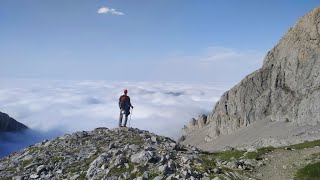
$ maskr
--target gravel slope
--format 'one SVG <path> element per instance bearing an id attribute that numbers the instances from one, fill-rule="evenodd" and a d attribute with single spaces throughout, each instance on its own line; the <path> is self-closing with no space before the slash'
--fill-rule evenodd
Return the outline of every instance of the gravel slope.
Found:
<path id="1" fill-rule="evenodd" d="M 269 119 L 264 119 L 266 120 L 259 121 L 246 127 L 242 128 L 237 131 L 230 134 L 219 137 L 212 141 L 207 142 L 203 141 L 199 141 L 199 139 L 203 139 L 206 135 L 204 130 L 209 127 L 196 131 L 192 132 L 191 136 L 189 136 L 181 143 L 185 145 L 189 144 L 203 150 L 208 151 L 220 151 L 227 147 L 237 147 L 240 149 L 248 149 L 271 146 L 276 147 L 284 146 L 292 144 L 296 144 L 301 143 L 307 140 L 310 141 L 320 139 L 320 123 L 314 126 L 308 125 L 300 126 L 294 122 L 276 121 L 272 121 Z"/>
<path id="2" fill-rule="evenodd" d="M 263 180 L 286 180 L 293 179 L 295 174 L 297 170 L 302 168 L 306 165 L 314 162 L 319 161 L 320 155 L 312 155 L 315 154 L 320 153 L 320 147 L 316 147 L 312 148 L 304 149 L 291 151 L 293 150 L 278 149 L 268 154 L 263 157 L 264 159 L 268 159 L 266 165 L 264 166 L 257 167 L 256 172 L 256 178 Z"/>

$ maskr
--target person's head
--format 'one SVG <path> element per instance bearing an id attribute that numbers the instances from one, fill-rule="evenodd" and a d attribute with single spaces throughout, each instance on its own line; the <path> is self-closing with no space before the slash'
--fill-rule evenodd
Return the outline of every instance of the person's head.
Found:
<path id="1" fill-rule="evenodd" d="M 126 88 L 124 91 L 125 96 L 128 92 L 128 90 Z"/>

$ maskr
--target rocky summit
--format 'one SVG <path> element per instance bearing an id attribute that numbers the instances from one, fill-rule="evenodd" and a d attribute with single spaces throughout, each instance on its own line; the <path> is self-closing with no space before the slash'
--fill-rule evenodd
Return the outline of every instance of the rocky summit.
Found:
<path id="1" fill-rule="evenodd" d="M 246 77 L 238 84 L 223 95 L 207 118 L 201 117 L 198 120 L 192 119 L 189 124 L 184 127 L 185 140 L 184 144 L 191 144 L 203 149 L 210 150 L 221 149 L 228 145 L 233 146 L 251 145 L 258 146 L 279 146 L 287 144 L 291 144 L 320 138 L 319 126 L 320 118 L 320 36 L 320 7 L 317 7 L 299 19 L 293 27 L 288 30 L 288 31 L 279 42 L 266 56 L 262 67 Z"/>
<path id="2" fill-rule="evenodd" d="M 4 113 L 0 112 L 0 132 L 13 132 L 22 131 L 28 129 L 28 127 L 12 118 L 8 115 Z"/>
<path id="3" fill-rule="evenodd" d="M 222 179 L 248 179 L 252 176 L 250 174 L 255 168 L 264 164 L 264 162 L 245 158 L 245 152 L 240 153 L 228 151 L 222 154 L 212 154 L 201 151 L 194 147 L 181 145 L 170 138 L 156 135 L 147 131 L 130 128 L 117 128 L 113 129 L 103 128 L 98 128 L 92 131 L 84 131 L 71 134 L 67 134 L 49 141 L 47 140 L 29 147 L 13 154 L 0 160 L 0 175 L 1 179 L 12 179 L 16 180 L 33 179 L 69 179 L 73 180 L 78 179 L 135 179 L 139 180 L 148 179 L 154 179 L 158 180 L 167 179 L 202 179 L 206 180 L 211 179 L 217 180 Z M 236 156 L 242 156 L 241 160 L 235 160 Z"/>

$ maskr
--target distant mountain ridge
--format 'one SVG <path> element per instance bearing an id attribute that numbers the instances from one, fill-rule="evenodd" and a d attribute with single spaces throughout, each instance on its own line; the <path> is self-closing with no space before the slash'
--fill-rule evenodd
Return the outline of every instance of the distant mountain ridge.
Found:
<path id="1" fill-rule="evenodd" d="M 236 146 L 253 143 L 264 145 L 277 145 L 289 143 L 295 143 L 312 138 L 320 138 L 320 134 L 316 128 L 312 129 L 312 127 L 319 126 L 320 118 L 320 10 L 319 6 L 299 19 L 293 27 L 289 29 L 279 42 L 267 55 L 261 68 L 246 77 L 237 85 L 225 93 L 216 104 L 213 110 L 204 121 L 204 117 L 198 120 L 192 119 L 189 124 L 185 126 L 183 130 L 185 135 L 185 144 L 190 144 L 208 150 L 221 149 L 228 144 Z M 229 140 L 222 143 L 224 136 L 229 136 Z M 231 139 L 231 135 L 237 133 Z M 240 129 L 245 129 L 242 133 Z"/>
<path id="2" fill-rule="evenodd" d="M 19 132 L 27 129 L 29 128 L 25 125 L 17 121 L 8 115 L 8 114 L 0 112 L 0 132 Z"/>

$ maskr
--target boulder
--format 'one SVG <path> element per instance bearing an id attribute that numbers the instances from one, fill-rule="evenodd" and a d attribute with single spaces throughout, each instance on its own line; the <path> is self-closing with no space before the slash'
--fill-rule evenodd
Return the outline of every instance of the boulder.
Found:
<path id="1" fill-rule="evenodd" d="M 144 150 L 136 154 L 133 154 L 131 157 L 131 161 L 135 163 L 140 164 L 144 162 L 147 162 L 153 158 L 153 153 L 150 151 L 144 151 Z"/>

